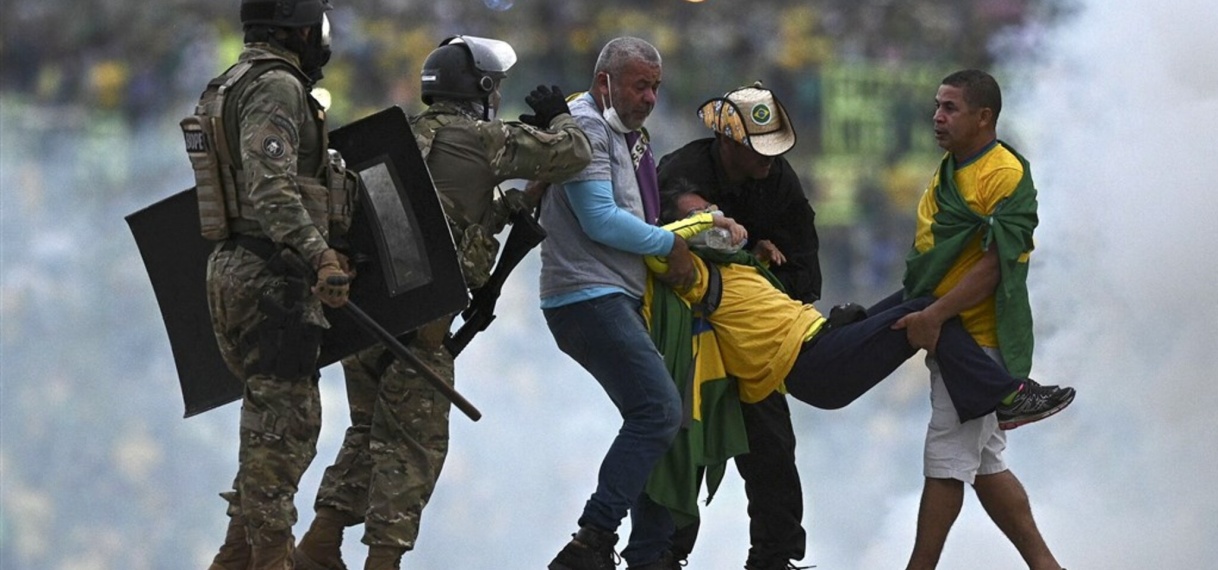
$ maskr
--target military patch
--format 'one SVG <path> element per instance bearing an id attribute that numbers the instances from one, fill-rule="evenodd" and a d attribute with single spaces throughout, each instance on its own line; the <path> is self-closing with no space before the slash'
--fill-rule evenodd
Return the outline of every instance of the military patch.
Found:
<path id="1" fill-rule="evenodd" d="M 277 135 L 269 135 L 262 141 L 262 147 L 263 151 L 267 157 L 276 159 L 284 157 L 286 146 L 281 138 Z"/>
<path id="2" fill-rule="evenodd" d="M 188 154 L 204 154 L 210 151 L 210 146 L 208 142 L 206 134 L 196 124 L 190 127 L 184 126 L 183 131 L 185 140 L 186 150 Z"/>
<path id="3" fill-rule="evenodd" d="M 767 125 L 773 118 L 773 114 L 768 104 L 760 103 L 753 107 L 750 114 L 752 119 L 757 125 L 762 126 Z"/>
<path id="4" fill-rule="evenodd" d="M 269 118 L 270 124 L 277 128 L 279 132 L 283 133 L 289 137 L 289 142 L 294 145 L 299 144 L 298 131 L 294 125 L 293 121 L 279 114 L 272 114 Z"/>

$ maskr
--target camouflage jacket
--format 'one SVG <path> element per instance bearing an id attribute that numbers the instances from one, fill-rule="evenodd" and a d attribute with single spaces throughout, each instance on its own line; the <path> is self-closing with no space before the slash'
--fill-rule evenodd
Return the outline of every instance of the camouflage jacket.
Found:
<path id="1" fill-rule="evenodd" d="M 543 130 L 520 122 L 495 120 L 487 121 L 476 118 L 457 102 L 437 101 L 424 112 L 410 119 L 413 131 L 454 232 L 454 238 L 461 252 L 467 281 L 473 289 L 485 282 L 498 250 L 498 243 L 492 236 L 502 230 L 513 206 L 494 195 L 498 183 L 513 179 L 539 180 L 558 183 L 581 171 L 591 159 L 591 149 L 586 136 L 569 115 L 560 115 L 553 120 L 550 128 Z"/>
<path id="2" fill-rule="evenodd" d="M 235 228 L 242 233 L 264 236 L 277 243 L 285 244 L 312 261 L 327 248 L 329 228 L 323 212 L 309 211 L 305 203 L 326 205 L 326 196 L 309 196 L 313 200 L 305 200 L 305 192 L 326 192 L 325 187 L 306 187 L 299 183 L 297 176 L 320 177 L 327 163 L 326 149 L 328 145 L 324 110 L 310 94 L 299 68 L 298 55 L 267 44 L 248 44 L 241 54 L 238 61 L 275 58 L 283 60 L 286 65 L 274 67 L 235 86 L 240 91 L 230 95 L 225 105 L 224 125 L 237 124 L 239 168 L 244 171 L 244 190 L 253 204 L 253 212 L 242 212 L 242 217 L 257 222 L 257 227 Z"/>

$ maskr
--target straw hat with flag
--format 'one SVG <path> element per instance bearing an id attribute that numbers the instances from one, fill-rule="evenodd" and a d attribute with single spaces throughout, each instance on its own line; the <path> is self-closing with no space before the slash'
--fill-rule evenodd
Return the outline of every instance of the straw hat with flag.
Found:
<path id="1" fill-rule="evenodd" d="M 765 156 L 779 156 L 795 145 L 796 136 L 785 110 L 773 92 L 763 86 L 762 82 L 756 81 L 752 85 L 738 88 L 703 104 L 698 111 L 699 118 L 711 129 L 727 136 Z"/>

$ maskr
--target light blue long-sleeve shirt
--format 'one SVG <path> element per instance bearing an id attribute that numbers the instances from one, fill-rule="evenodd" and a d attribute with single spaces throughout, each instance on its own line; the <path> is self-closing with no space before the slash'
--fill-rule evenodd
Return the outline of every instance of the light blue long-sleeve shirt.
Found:
<path id="1" fill-rule="evenodd" d="M 610 180 L 589 180 L 565 184 L 563 189 L 584 232 L 593 240 L 617 249 L 641 255 L 666 255 L 671 251 L 675 235 L 671 232 L 649 224 L 617 206 Z"/>

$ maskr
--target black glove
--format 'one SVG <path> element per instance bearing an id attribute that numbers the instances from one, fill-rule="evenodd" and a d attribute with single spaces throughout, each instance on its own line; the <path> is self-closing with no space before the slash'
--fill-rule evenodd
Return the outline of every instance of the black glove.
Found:
<path id="1" fill-rule="evenodd" d="M 510 189 L 505 191 L 502 200 L 509 213 L 523 212 L 530 215 L 536 205 L 530 202 L 530 197 L 523 191 L 516 189 Z"/>
<path id="2" fill-rule="evenodd" d="M 538 85 L 524 100 L 534 111 L 536 115 L 520 115 L 519 120 L 524 123 L 543 129 L 547 129 L 554 118 L 561 114 L 569 114 L 570 110 L 564 95 L 558 86 L 554 85 L 548 88 L 543 85 Z"/>

